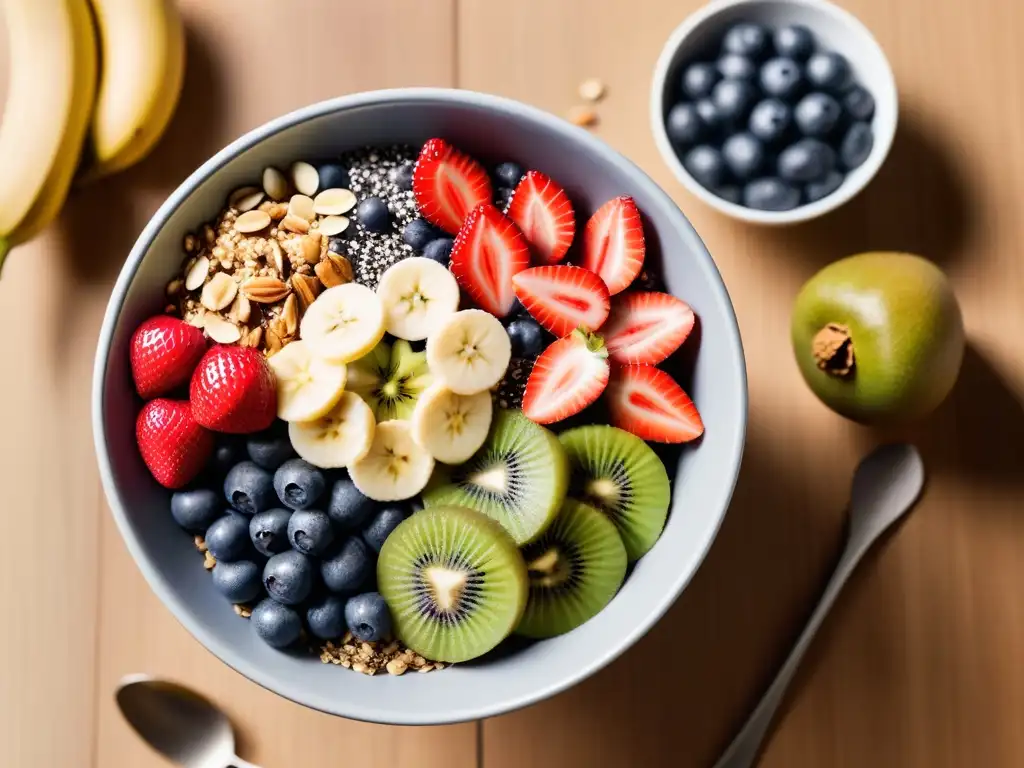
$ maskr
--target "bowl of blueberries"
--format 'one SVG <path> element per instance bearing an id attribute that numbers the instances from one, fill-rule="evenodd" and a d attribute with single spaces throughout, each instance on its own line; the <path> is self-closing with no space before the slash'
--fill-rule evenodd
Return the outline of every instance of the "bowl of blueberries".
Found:
<path id="1" fill-rule="evenodd" d="M 651 104 L 652 129 L 661 155 L 680 181 L 695 195 L 723 213 L 750 223 L 789 224 L 810 220 L 837 208 L 860 192 L 871 180 L 889 153 L 898 120 L 898 97 L 893 73 L 883 50 L 867 28 L 849 12 L 825 0 L 716 0 L 687 18 L 671 35 L 658 60 L 652 85 Z"/>

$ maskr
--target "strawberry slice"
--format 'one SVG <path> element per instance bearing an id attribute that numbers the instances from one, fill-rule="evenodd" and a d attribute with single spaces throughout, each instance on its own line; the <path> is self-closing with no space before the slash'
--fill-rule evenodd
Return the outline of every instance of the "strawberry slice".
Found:
<path id="1" fill-rule="evenodd" d="M 581 265 L 599 275 L 608 286 L 610 294 L 614 295 L 624 290 L 636 277 L 642 269 L 645 253 L 645 243 L 641 218 L 635 203 L 631 197 L 621 196 L 608 201 L 595 212 L 586 225 L 583 235 L 583 259 Z"/>
<path id="2" fill-rule="evenodd" d="M 670 375 L 651 365 L 615 366 L 606 389 L 611 424 L 630 432 L 644 440 L 663 443 L 684 443 L 699 437 L 704 431 L 704 426 L 698 411 L 689 397 Z"/>
<path id="3" fill-rule="evenodd" d="M 578 329 L 570 335 L 551 344 L 536 360 L 523 395 L 522 410 L 527 417 L 539 424 L 549 424 L 568 418 L 595 402 L 604 390 L 609 380 L 609 365 L 603 341 L 600 336 Z"/>
<path id="4" fill-rule="evenodd" d="M 658 364 L 679 348 L 692 331 L 695 321 L 693 310 L 682 300 L 663 292 L 631 292 L 617 296 L 607 322 L 601 329 L 612 362 L 622 364 Z"/>
<path id="5" fill-rule="evenodd" d="M 531 170 L 523 177 L 515 189 L 506 214 L 515 222 L 531 245 L 539 261 L 545 264 L 555 264 L 565 257 L 575 235 L 575 217 L 571 203 L 563 188 L 539 171 Z"/>
<path id="6" fill-rule="evenodd" d="M 424 144 L 414 170 L 412 186 L 417 203 L 424 218 L 452 234 L 458 232 L 468 213 L 476 207 L 491 200 L 492 196 L 491 182 L 484 168 L 471 157 L 454 148 L 442 139 L 432 138 Z"/>
<path id="7" fill-rule="evenodd" d="M 597 275 L 581 267 L 561 265 L 534 267 L 523 271 L 514 276 L 513 281 L 516 296 L 534 319 L 547 330 L 558 337 L 567 336 L 579 326 L 589 330 L 598 329 L 607 319 L 610 311 L 610 299 L 607 287 Z"/>
<path id="8" fill-rule="evenodd" d="M 454 242 L 450 260 L 450 269 L 461 287 L 479 307 L 498 317 L 504 317 L 511 311 L 515 301 L 513 277 L 529 266 L 529 250 L 526 240 L 512 221 L 507 218 L 494 206 L 488 203 L 479 206 L 469 213 Z"/>

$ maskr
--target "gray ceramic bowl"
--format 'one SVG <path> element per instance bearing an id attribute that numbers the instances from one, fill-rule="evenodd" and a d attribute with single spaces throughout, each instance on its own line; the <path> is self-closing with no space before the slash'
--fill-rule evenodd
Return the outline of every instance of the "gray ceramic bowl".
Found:
<path id="1" fill-rule="evenodd" d="M 732 494 L 744 443 L 747 403 L 744 361 L 734 313 L 718 271 L 698 235 L 671 199 L 633 164 L 585 132 L 543 112 L 509 100 L 455 90 L 402 90 L 358 94 L 314 105 L 268 123 L 237 140 L 198 169 L 166 201 L 139 237 L 115 285 L 102 328 L 94 372 L 93 411 L 95 443 L 104 488 L 119 529 L 149 584 L 182 623 L 204 645 L 226 663 L 259 684 L 304 705 L 349 718 L 395 724 L 449 723 L 496 715 L 549 697 L 594 673 L 635 643 L 666 611 L 692 577 L 716 534 Z M 485 159 L 511 158 L 550 174 L 567 188 L 583 221 L 599 204 L 616 195 L 632 194 L 644 216 L 650 259 L 661 261 L 669 287 L 691 304 L 700 319 L 699 349 L 689 389 L 706 422 L 706 436 L 668 469 L 675 489 L 670 520 L 658 544 L 637 566 L 613 602 L 595 618 L 569 634 L 491 659 L 428 675 L 371 678 L 323 665 L 318 659 L 282 653 L 265 646 L 214 590 L 189 537 L 176 527 L 168 512 L 168 494 L 150 478 L 134 446 L 134 422 L 139 405 L 130 380 L 127 345 L 137 324 L 161 308 L 163 287 L 180 267 L 184 233 L 217 214 L 231 189 L 258 179 L 265 165 L 285 166 L 294 159 L 323 157 L 368 144 L 419 143 L 438 134 Z"/>

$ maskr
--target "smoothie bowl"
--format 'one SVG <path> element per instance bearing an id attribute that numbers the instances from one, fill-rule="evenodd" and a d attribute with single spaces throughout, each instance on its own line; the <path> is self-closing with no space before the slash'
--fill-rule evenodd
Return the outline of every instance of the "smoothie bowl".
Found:
<path id="1" fill-rule="evenodd" d="M 103 484 L 119 529 L 150 585 L 191 633 L 220 659 L 259 684 L 304 705 L 349 718 L 395 724 L 447 723 L 496 715 L 541 700 L 586 678 L 630 647 L 662 616 L 693 576 L 722 521 L 738 474 L 746 423 L 746 373 L 733 309 L 714 263 L 683 213 L 638 168 L 587 133 L 535 109 L 507 100 L 460 91 L 404 90 L 353 95 L 305 108 L 253 130 L 201 166 L 163 205 L 138 239 L 116 284 L 102 328 L 94 376 L 94 432 Z"/>

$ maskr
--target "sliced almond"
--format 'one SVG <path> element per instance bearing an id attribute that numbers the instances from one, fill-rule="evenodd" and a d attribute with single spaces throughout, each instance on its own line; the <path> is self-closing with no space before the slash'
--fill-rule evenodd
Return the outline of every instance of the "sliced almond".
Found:
<path id="1" fill-rule="evenodd" d="M 236 291 L 236 296 L 228 312 L 228 316 L 232 321 L 243 324 L 248 323 L 251 316 L 251 304 L 247 297 L 242 293 Z"/>
<path id="2" fill-rule="evenodd" d="M 342 233 L 348 228 L 350 221 L 347 217 L 340 215 L 327 215 L 319 221 L 318 228 L 321 233 L 326 236 L 334 236 Z"/>
<path id="3" fill-rule="evenodd" d="M 288 214 L 304 219 L 308 222 L 312 222 L 315 217 L 313 199 L 306 195 L 302 194 L 298 194 L 291 197 L 289 201 Z"/>
<path id="4" fill-rule="evenodd" d="M 329 253 L 315 268 L 316 275 L 327 288 L 352 282 L 353 278 L 352 266 L 348 259 L 337 254 Z"/>
<path id="5" fill-rule="evenodd" d="M 252 186 L 246 186 L 235 190 L 229 197 L 228 203 L 230 207 L 235 209 L 241 213 L 249 211 L 257 207 L 263 199 L 265 194 L 262 189 Z"/>
<path id="6" fill-rule="evenodd" d="M 238 291 L 238 285 L 232 277 L 224 272 L 219 272 L 202 288 L 201 303 L 208 309 L 215 312 L 223 309 L 232 303 Z"/>
<path id="7" fill-rule="evenodd" d="M 250 278 L 241 287 L 242 293 L 251 301 L 264 304 L 272 304 L 282 300 L 291 292 L 289 286 L 277 278 L 266 276 Z"/>
<path id="8" fill-rule="evenodd" d="M 290 265 L 289 259 L 285 258 L 284 253 L 279 241 L 275 240 L 268 240 L 266 256 L 268 262 L 280 275 L 282 279 L 286 279 L 288 269 Z"/>
<path id="9" fill-rule="evenodd" d="M 287 196 L 288 192 L 288 181 L 282 172 L 273 167 L 269 167 L 263 170 L 262 179 L 262 186 L 268 197 L 276 201 L 284 200 Z"/>
<path id="10" fill-rule="evenodd" d="M 287 204 L 280 202 L 271 203 L 271 204 L 267 211 L 268 213 L 274 221 L 279 221 L 287 214 L 288 208 Z"/>
<path id="11" fill-rule="evenodd" d="M 292 182 L 295 188 L 304 195 L 312 196 L 316 193 L 319 186 L 319 174 L 315 167 L 306 162 L 299 161 L 292 164 L 290 171 Z"/>
<path id="12" fill-rule="evenodd" d="M 293 288 L 297 296 L 299 303 L 299 308 L 303 314 L 316 299 L 322 289 L 322 285 L 318 278 L 300 274 L 294 274 L 291 280 Z"/>
<path id="13" fill-rule="evenodd" d="M 238 341 L 241 337 L 241 332 L 238 326 L 231 322 L 215 314 L 209 313 L 204 318 L 204 328 L 208 336 L 216 342 L 224 344 L 232 344 Z"/>
<path id="14" fill-rule="evenodd" d="M 306 219 L 290 213 L 281 221 L 281 226 L 285 229 L 300 234 L 304 234 L 308 232 L 310 227 L 310 222 Z"/>
<path id="15" fill-rule="evenodd" d="M 207 256 L 202 255 L 193 261 L 186 271 L 185 284 L 185 288 L 190 291 L 196 290 L 202 286 L 208 276 L 210 267 L 210 261 Z"/>
<path id="16" fill-rule="evenodd" d="M 354 193 L 346 189 L 333 188 L 321 191 L 314 199 L 314 212 L 321 215 L 340 215 L 351 211 L 355 206 L 357 201 Z"/>
<path id="17" fill-rule="evenodd" d="M 237 232 L 245 234 L 256 232 L 264 229 L 269 226 L 271 222 L 271 218 L 269 214 L 263 211 L 257 209 L 248 211 L 239 215 L 235 221 L 234 226 Z"/>
<path id="18" fill-rule="evenodd" d="M 290 294 L 286 300 L 282 309 L 281 318 L 285 331 L 288 336 L 293 336 L 297 333 L 299 320 L 297 300 L 294 294 Z"/>
<path id="19" fill-rule="evenodd" d="M 266 355 L 269 357 L 282 349 L 283 345 L 282 340 L 272 329 L 268 327 L 264 335 L 264 344 Z"/>
<path id="20" fill-rule="evenodd" d="M 261 326 L 257 326 L 249 331 L 241 340 L 240 344 L 246 347 L 259 348 L 263 335 L 263 329 Z"/>
<path id="21" fill-rule="evenodd" d="M 180 292 L 184 284 L 181 279 L 174 279 L 167 284 L 165 291 L 168 296 L 175 296 Z"/>
<path id="22" fill-rule="evenodd" d="M 184 318 L 187 323 L 195 327 L 202 328 L 204 327 L 205 321 L 206 310 L 200 307 L 198 310 L 194 310 L 186 314 Z"/>
<path id="23" fill-rule="evenodd" d="M 603 82 L 597 78 L 588 78 L 579 85 L 578 92 L 581 98 L 588 102 L 595 103 L 599 101 L 605 96 L 607 88 Z"/>
<path id="24" fill-rule="evenodd" d="M 300 237 L 299 254 L 307 263 L 316 264 L 320 261 L 321 253 L 321 235 L 317 232 L 309 234 Z"/>

